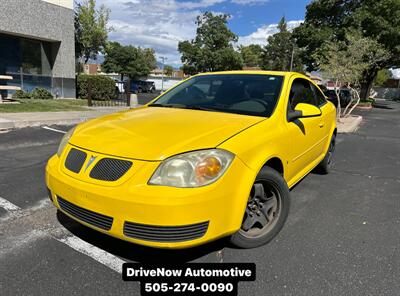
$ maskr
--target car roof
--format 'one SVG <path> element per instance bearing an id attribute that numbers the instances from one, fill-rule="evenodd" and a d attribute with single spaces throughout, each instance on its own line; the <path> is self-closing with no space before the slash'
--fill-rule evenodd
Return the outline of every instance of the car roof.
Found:
<path id="1" fill-rule="evenodd" d="M 256 75 L 269 75 L 282 76 L 289 77 L 293 75 L 303 76 L 304 77 L 308 79 L 311 79 L 302 73 L 285 71 L 271 71 L 251 70 L 235 70 L 233 71 L 221 71 L 213 72 L 201 73 L 194 76 L 216 75 L 223 75 L 221 74 L 229 75 L 234 74 L 232 75 L 238 74 L 251 75 L 249 74 Z"/>

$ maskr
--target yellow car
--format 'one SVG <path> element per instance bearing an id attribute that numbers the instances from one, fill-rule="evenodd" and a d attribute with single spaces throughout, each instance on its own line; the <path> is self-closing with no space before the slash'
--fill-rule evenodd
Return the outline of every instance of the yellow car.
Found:
<path id="1" fill-rule="evenodd" d="M 86 226 L 121 239 L 143 245 L 162 248 L 186 248 L 228 236 L 235 245 L 244 248 L 256 247 L 267 243 L 281 230 L 289 212 L 289 189 L 316 167 L 323 173 L 328 172 L 334 150 L 336 130 L 334 105 L 327 101 L 320 89 L 306 76 L 294 72 L 231 71 L 196 75 L 184 81 L 141 108 L 111 114 L 80 124 L 68 132 L 62 140 L 58 152 L 48 162 L 46 169 L 46 181 L 52 202 L 62 212 Z"/>

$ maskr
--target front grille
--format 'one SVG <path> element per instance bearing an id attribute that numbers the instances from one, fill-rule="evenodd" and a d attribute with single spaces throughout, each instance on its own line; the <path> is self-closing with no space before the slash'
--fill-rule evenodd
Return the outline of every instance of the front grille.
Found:
<path id="1" fill-rule="evenodd" d="M 96 179 L 106 181 L 115 181 L 122 177 L 132 166 L 132 162 L 124 160 L 108 158 L 104 158 L 97 162 L 93 168 L 90 173 L 90 177 Z"/>
<path id="2" fill-rule="evenodd" d="M 85 209 L 73 204 L 58 196 L 57 195 L 57 199 L 61 209 L 78 219 L 82 221 L 104 230 L 110 230 L 113 222 L 113 218 Z"/>
<path id="3" fill-rule="evenodd" d="M 177 242 L 193 240 L 202 237 L 206 232 L 208 228 L 209 222 L 204 222 L 196 224 L 180 226 L 161 226 L 147 225 L 130 222 L 125 221 L 124 226 L 124 235 L 128 237 L 149 241 L 162 242 Z"/>
<path id="4" fill-rule="evenodd" d="M 65 161 L 65 167 L 71 171 L 77 173 L 80 171 L 86 159 L 87 154 L 84 152 L 74 148 L 72 148 L 69 153 Z"/>

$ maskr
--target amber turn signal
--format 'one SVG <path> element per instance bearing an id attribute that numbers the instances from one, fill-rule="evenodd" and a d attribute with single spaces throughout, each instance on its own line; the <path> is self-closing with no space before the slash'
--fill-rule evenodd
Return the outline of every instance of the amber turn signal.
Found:
<path id="1" fill-rule="evenodd" d="M 218 175 L 222 168 L 222 165 L 219 159 L 213 156 L 211 156 L 204 159 L 197 164 L 195 170 L 196 177 L 199 179 L 203 179 L 203 178 L 207 179 L 211 179 Z"/>

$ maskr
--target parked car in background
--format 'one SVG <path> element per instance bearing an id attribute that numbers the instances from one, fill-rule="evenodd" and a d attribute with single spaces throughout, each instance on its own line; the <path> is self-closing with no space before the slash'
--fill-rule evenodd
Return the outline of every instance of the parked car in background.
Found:
<path id="1" fill-rule="evenodd" d="M 350 90 L 346 88 L 342 88 L 339 92 L 340 102 L 341 107 L 345 107 L 350 103 L 352 96 Z M 335 106 L 336 107 L 338 106 L 338 102 L 335 90 L 328 90 L 328 89 L 324 91 L 324 93 L 328 98 L 328 100 L 332 102 Z"/>
<path id="2" fill-rule="evenodd" d="M 116 93 L 119 94 L 125 93 L 125 90 L 126 86 L 124 81 L 116 80 L 115 81 L 116 89 Z"/>
<path id="3" fill-rule="evenodd" d="M 132 81 L 132 84 L 136 84 L 134 85 L 138 86 L 132 89 L 138 89 L 136 90 L 140 93 L 143 92 L 148 93 L 152 93 L 156 91 L 155 84 L 154 82 L 150 81 L 138 80 L 134 80 L 136 81 Z"/>

